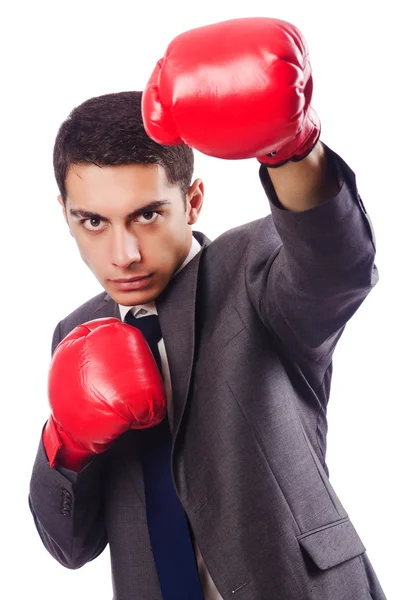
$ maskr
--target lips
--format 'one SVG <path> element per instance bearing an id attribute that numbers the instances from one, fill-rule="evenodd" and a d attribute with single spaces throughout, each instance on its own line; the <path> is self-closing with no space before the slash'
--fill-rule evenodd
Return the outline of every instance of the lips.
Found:
<path id="1" fill-rule="evenodd" d="M 115 283 L 130 283 L 144 279 L 145 279 L 151 276 L 149 275 L 142 275 L 140 276 L 133 277 L 131 278 L 121 279 L 117 279 L 111 280 Z"/>
<path id="2" fill-rule="evenodd" d="M 152 274 L 148 275 L 136 276 L 129 278 L 111 280 L 112 284 L 120 291 L 127 291 L 140 290 L 150 286 L 151 282 Z"/>

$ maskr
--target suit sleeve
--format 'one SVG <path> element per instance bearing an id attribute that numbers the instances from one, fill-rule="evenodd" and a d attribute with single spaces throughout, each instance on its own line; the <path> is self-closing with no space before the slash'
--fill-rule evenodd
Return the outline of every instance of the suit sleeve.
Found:
<path id="1" fill-rule="evenodd" d="M 247 286 L 252 302 L 263 321 L 288 354 L 298 362 L 316 364 L 320 379 L 330 364 L 333 351 L 346 325 L 378 280 L 378 273 L 375 264 L 375 240 L 370 219 L 358 193 L 354 173 L 339 156 L 326 147 L 331 160 L 335 161 L 340 184 L 339 193 L 332 199 L 311 209 L 301 212 L 291 212 L 283 209 L 278 200 L 265 166 L 260 167 L 261 182 L 270 201 L 274 231 L 270 242 L 264 228 L 258 228 L 250 244 L 246 273 Z"/>
<path id="2" fill-rule="evenodd" d="M 53 469 L 49 465 L 42 441 L 41 440 L 34 464 L 30 483 L 29 504 L 37 530 L 45 547 L 56 560 L 67 568 L 76 569 L 98 556 L 107 545 L 107 540 L 103 514 L 102 474 L 103 460 L 102 456 L 97 456 L 79 473 L 58 469 Z M 61 340 L 61 323 L 54 332 L 52 352 Z"/>

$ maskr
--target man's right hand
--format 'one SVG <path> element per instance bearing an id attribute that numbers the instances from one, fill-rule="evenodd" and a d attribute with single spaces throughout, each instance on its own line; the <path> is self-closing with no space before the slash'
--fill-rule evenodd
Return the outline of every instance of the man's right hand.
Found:
<path id="1" fill-rule="evenodd" d="M 142 429 L 157 425 L 164 419 L 166 412 L 166 398 L 163 382 L 154 358 L 141 331 L 115 318 L 93 320 L 78 326 L 65 337 L 56 348 L 51 363 L 48 386 L 51 415 L 43 431 L 43 441 L 50 466 L 61 466 L 79 472 L 94 455 L 104 452 L 116 438 L 129 429 Z"/>

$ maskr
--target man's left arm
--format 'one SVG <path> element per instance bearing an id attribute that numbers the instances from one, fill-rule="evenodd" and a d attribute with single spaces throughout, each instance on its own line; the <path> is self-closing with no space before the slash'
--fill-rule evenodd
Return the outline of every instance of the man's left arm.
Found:
<path id="1" fill-rule="evenodd" d="M 375 242 L 371 223 L 358 192 L 354 173 L 339 156 L 319 142 L 304 160 L 287 163 L 277 168 L 260 167 L 260 178 L 270 202 L 274 225 L 281 242 L 269 260 L 262 264 L 261 245 L 266 245 L 265 232 L 259 230 L 251 245 L 252 249 L 248 263 L 247 281 L 254 303 L 268 326 L 289 352 L 300 358 L 318 362 L 329 359 L 346 323 L 356 311 L 379 278 L 374 264 Z"/>

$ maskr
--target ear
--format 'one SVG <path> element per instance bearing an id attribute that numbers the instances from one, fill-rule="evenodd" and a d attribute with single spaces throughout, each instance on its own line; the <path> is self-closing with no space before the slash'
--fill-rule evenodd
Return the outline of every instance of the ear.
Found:
<path id="1" fill-rule="evenodd" d="M 73 238 L 74 236 L 70 228 L 70 226 L 67 215 L 66 207 L 63 201 L 63 199 L 61 195 L 58 195 L 57 198 L 59 204 L 61 205 L 64 218 L 69 228 L 69 233 L 70 233 Z"/>
<path id="2" fill-rule="evenodd" d="M 187 206 L 188 224 L 190 225 L 194 224 L 197 220 L 201 211 L 204 197 L 204 185 L 202 179 L 196 179 L 190 187 L 187 194 Z"/>

